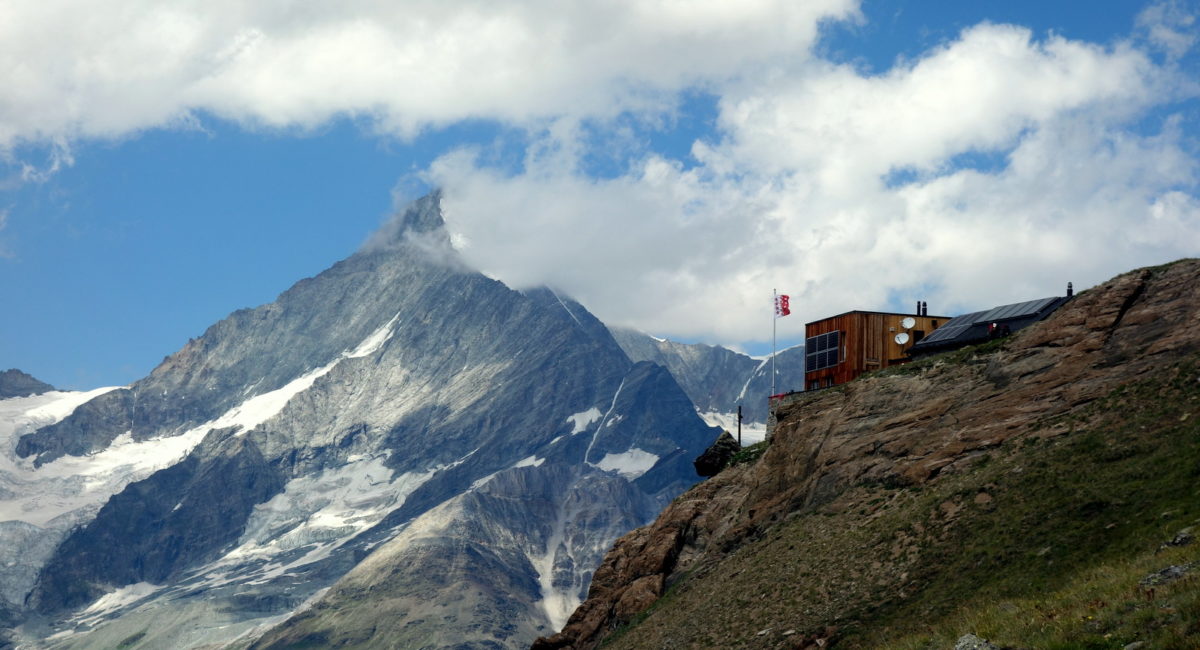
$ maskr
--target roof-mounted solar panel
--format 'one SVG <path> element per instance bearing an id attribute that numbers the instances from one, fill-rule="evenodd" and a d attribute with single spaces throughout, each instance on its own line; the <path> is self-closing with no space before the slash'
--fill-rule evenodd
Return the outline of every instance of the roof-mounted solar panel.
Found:
<path id="1" fill-rule="evenodd" d="M 949 320 L 945 324 L 923 338 L 917 345 L 930 344 L 938 342 L 951 340 L 976 323 L 978 318 L 988 312 L 975 312 L 956 317 Z"/>
<path id="2" fill-rule="evenodd" d="M 983 313 L 974 320 L 974 324 L 993 322 L 1033 316 L 1039 313 L 1059 298 L 1053 297 L 1040 299 L 996 307 Z"/>

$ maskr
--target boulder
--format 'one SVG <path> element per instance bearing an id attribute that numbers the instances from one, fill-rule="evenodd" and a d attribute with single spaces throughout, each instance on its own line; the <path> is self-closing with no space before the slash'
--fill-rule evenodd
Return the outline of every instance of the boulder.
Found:
<path id="1" fill-rule="evenodd" d="M 954 646 L 954 650 L 1000 650 L 1000 648 L 994 644 L 973 634 L 966 634 L 959 638 Z"/>
<path id="2" fill-rule="evenodd" d="M 728 431 L 723 431 L 716 441 L 698 457 L 693 461 L 698 476 L 709 477 L 714 476 L 727 466 L 731 458 L 740 450 L 741 446 Z"/>

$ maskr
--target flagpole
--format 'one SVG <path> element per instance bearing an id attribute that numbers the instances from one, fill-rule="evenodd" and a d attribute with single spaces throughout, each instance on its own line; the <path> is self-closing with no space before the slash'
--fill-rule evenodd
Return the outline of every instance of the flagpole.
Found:
<path id="1" fill-rule="evenodd" d="M 767 402 L 770 409 L 770 399 L 776 394 L 775 385 L 776 376 L 775 367 L 776 332 L 777 328 L 778 312 L 778 297 L 777 290 L 773 288 L 772 315 L 773 328 L 771 362 L 771 392 Z"/>

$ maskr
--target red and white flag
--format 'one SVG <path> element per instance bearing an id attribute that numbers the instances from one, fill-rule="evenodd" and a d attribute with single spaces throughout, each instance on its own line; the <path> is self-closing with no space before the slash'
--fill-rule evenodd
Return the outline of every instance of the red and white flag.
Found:
<path id="1" fill-rule="evenodd" d="M 789 296 L 784 294 L 779 294 L 775 296 L 775 318 L 787 316 L 790 314 L 789 301 Z"/>

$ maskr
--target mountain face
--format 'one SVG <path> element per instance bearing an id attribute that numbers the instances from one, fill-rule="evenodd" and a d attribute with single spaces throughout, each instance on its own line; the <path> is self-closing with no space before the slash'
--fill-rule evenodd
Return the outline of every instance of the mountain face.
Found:
<path id="1" fill-rule="evenodd" d="M 722 347 L 703 344 L 688 344 L 656 338 L 634 330 L 614 327 L 610 332 L 628 356 L 635 361 L 649 361 L 667 368 L 690 398 L 705 421 L 733 432 L 737 427 L 736 417 L 738 406 L 742 406 L 743 421 L 742 425 L 745 441 L 756 441 L 764 438 L 768 411 L 767 396 L 771 395 L 771 360 L 753 358 Z M 780 393 L 804 390 L 804 347 L 797 346 L 775 353 L 775 392 Z"/>
<path id="2" fill-rule="evenodd" d="M 15 397 L 25 397 L 55 391 L 54 387 L 39 380 L 17 369 L 8 369 L 0 373 L 0 399 Z"/>
<path id="3" fill-rule="evenodd" d="M 969 634 L 992 638 L 992 647 L 1196 647 L 1200 640 L 1196 572 L 1200 567 L 1200 480 L 1200 291 L 1200 260 L 1185 260 L 1167 266 L 1130 272 L 1076 296 L 1045 321 L 991 344 L 940 355 L 835 387 L 785 398 L 770 445 L 758 460 L 729 468 L 676 499 L 652 524 L 621 537 L 595 572 L 587 599 L 560 633 L 537 640 L 535 648 L 753 647 L 770 648 L 950 648 Z"/>
<path id="4" fill-rule="evenodd" d="M 301 281 L 268 305 L 239 311 L 218 323 L 133 385 L 81 394 L 53 394 L 0 401 L 0 548 L 36 550 L 0 567 L 0 586 L 7 611 L 23 621 L 14 633 L 30 647 L 78 648 L 236 646 L 405 647 L 409 646 L 516 647 L 557 629 L 581 600 L 604 550 L 623 532 L 646 521 L 697 479 L 690 462 L 716 437 L 669 372 L 658 365 L 630 360 L 601 323 L 578 304 L 545 289 L 518 292 L 462 266 L 448 243 L 436 192 L 402 214 L 386 241 L 378 241 L 315 277 Z"/>

